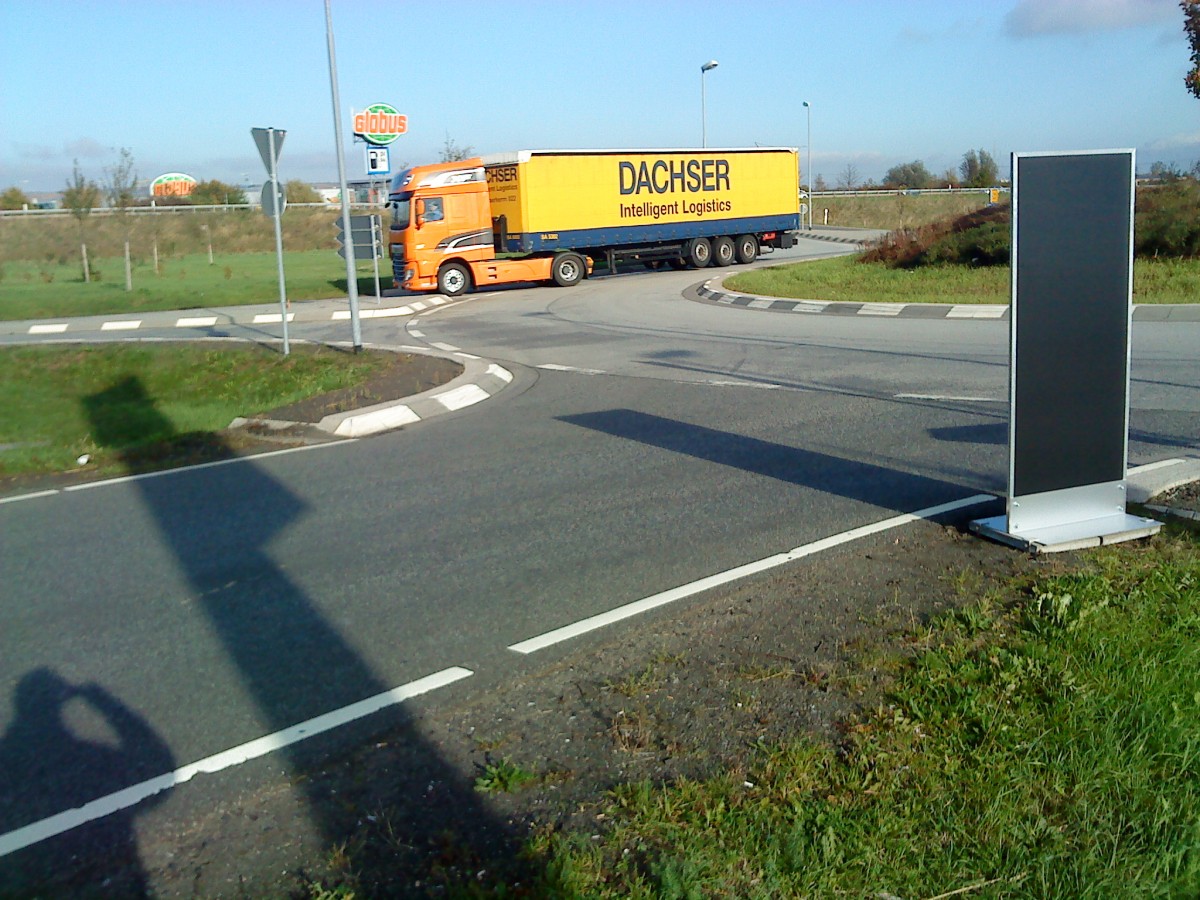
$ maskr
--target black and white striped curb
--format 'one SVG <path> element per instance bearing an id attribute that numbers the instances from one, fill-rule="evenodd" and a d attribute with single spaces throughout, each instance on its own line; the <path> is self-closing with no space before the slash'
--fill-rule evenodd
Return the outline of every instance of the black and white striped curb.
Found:
<path id="1" fill-rule="evenodd" d="M 1010 306 L 994 304 L 868 303 L 841 301 L 794 300 L 743 294 L 727 291 L 721 287 L 722 276 L 710 280 L 695 289 L 695 293 L 705 300 L 730 306 L 778 312 L 884 318 L 904 317 L 908 318 L 974 320 L 1008 320 Z M 1200 322 L 1200 304 L 1158 304 L 1154 305 L 1135 305 L 1133 317 L 1135 322 Z"/>
<path id="2" fill-rule="evenodd" d="M 280 310 L 262 306 L 206 309 L 202 311 L 147 313 L 135 318 L 127 314 L 119 317 L 84 317 L 57 321 L 49 320 L 0 323 L 0 329 L 9 334 L 56 335 L 85 332 L 129 332 L 144 329 L 204 329 L 235 325 L 261 325 L 282 324 L 284 315 Z M 345 301 L 300 301 L 287 314 L 287 322 L 333 322 L 348 321 L 352 318 L 349 309 L 341 308 Z M 397 306 L 361 306 L 358 317 L 363 320 L 407 317 L 454 302 L 440 295 L 431 295 Z"/>
<path id="3" fill-rule="evenodd" d="M 466 408 L 493 397 L 513 381 L 513 374 L 502 366 L 465 352 L 437 353 L 421 347 L 403 346 L 397 347 L 366 344 L 367 349 L 380 349 L 442 357 L 458 362 L 464 366 L 463 373 L 445 385 L 399 400 L 386 402 L 324 417 L 315 427 L 336 437 L 354 438 L 372 435 Z M 303 423 L 239 417 L 233 420 L 230 427 L 262 426 L 272 430 L 301 427 Z"/>

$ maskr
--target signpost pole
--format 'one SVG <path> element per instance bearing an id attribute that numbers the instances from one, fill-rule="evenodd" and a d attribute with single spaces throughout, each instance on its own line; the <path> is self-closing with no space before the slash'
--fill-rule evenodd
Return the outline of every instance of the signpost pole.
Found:
<path id="1" fill-rule="evenodd" d="M 375 296 L 377 305 L 381 303 L 381 297 L 379 271 L 379 255 L 382 238 L 381 219 L 377 216 L 372 216 L 371 221 L 372 253 L 374 272 Z"/>
<path id="2" fill-rule="evenodd" d="M 280 303 L 283 340 L 283 353 L 286 358 L 290 352 L 287 301 L 286 294 L 281 225 L 281 213 L 280 192 L 277 175 L 277 153 L 275 141 L 276 130 L 272 127 L 267 130 L 270 161 L 269 177 L 271 182 L 273 195 L 273 217 L 277 260 Z"/>
<path id="3" fill-rule="evenodd" d="M 326 29 L 337 159 L 338 167 L 343 231 L 348 235 L 352 232 L 350 221 L 350 211 L 343 142 L 340 103 L 330 0 L 325 0 Z M 362 343 L 357 284 L 357 274 L 353 241 L 347 244 L 345 253 L 348 296 L 352 327 L 352 341 L 355 352 L 361 351 Z"/>

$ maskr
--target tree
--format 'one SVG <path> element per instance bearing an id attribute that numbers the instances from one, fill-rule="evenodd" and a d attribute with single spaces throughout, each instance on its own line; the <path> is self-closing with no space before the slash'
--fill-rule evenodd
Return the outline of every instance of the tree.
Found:
<path id="1" fill-rule="evenodd" d="M 216 180 L 206 180 L 198 183 L 189 196 L 192 203 L 196 205 L 243 205 L 247 203 L 246 195 L 242 188 Z M 289 192 L 288 200 L 292 199 Z"/>
<path id="2" fill-rule="evenodd" d="M 1190 52 L 1191 68 L 1184 77 L 1185 84 L 1188 90 L 1193 96 L 1200 98 L 1200 0 L 1180 0 L 1180 7 L 1184 14 L 1184 30 L 1190 45 Z"/>
<path id="3" fill-rule="evenodd" d="M 998 183 L 999 177 L 999 167 L 990 153 L 982 149 L 978 151 L 970 150 L 964 154 L 963 160 L 959 167 L 963 185 L 971 187 L 989 187 Z"/>
<path id="4" fill-rule="evenodd" d="M 458 146 L 448 133 L 447 133 L 443 147 L 441 151 L 440 158 L 441 162 L 448 162 L 464 160 L 474 156 L 474 148 L 469 145 L 462 147 Z"/>
<path id="5" fill-rule="evenodd" d="M 285 183 L 286 198 L 288 203 L 322 203 L 322 197 L 311 185 L 301 180 L 293 179 Z"/>
<path id="6" fill-rule="evenodd" d="M 104 193 L 110 207 L 122 214 L 130 207 L 136 204 L 137 175 L 132 154 L 128 148 L 121 148 L 117 162 L 105 168 Z"/>
<path id="7" fill-rule="evenodd" d="M 132 276 L 129 247 L 130 229 L 128 209 L 136 203 L 137 176 L 131 151 L 127 148 L 121 148 L 117 162 L 112 166 L 105 169 L 104 191 L 109 204 L 116 212 L 119 225 L 125 236 L 125 291 L 132 291 Z"/>
<path id="8" fill-rule="evenodd" d="M 840 173 L 837 184 L 839 189 L 848 190 L 853 190 L 858 186 L 861 176 L 858 168 L 854 163 L 848 162 L 844 170 Z"/>
<path id="9" fill-rule="evenodd" d="M 928 187 L 932 181 L 932 176 L 921 159 L 911 162 L 897 165 L 888 170 L 884 178 L 884 187 L 895 188 L 923 189 Z"/>
<path id="10" fill-rule="evenodd" d="M 0 209 L 7 210 L 21 210 L 27 207 L 31 202 L 30 198 L 18 187 L 14 186 L 4 191 L 0 196 Z"/>
<path id="11" fill-rule="evenodd" d="M 92 210 L 101 203 L 101 190 L 97 184 L 83 175 L 76 159 L 73 163 L 72 177 L 68 180 L 62 196 L 63 205 L 70 210 L 78 225 L 81 248 L 84 283 L 90 283 L 90 268 L 88 260 L 86 244 L 86 221 Z"/>

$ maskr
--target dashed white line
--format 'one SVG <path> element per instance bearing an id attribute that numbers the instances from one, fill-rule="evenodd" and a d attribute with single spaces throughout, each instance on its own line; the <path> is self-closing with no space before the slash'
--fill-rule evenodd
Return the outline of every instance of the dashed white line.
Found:
<path id="1" fill-rule="evenodd" d="M 767 558 L 754 562 L 645 598 L 511 645 L 507 648 L 520 654 L 529 654 L 696 594 L 831 548 L 922 519 L 926 519 L 993 500 L 994 495 L 978 494 L 967 498 L 901 515 L 825 538 Z"/>
<path id="2" fill-rule="evenodd" d="M 550 363 L 535 366 L 536 368 L 544 370 L 594 375 L 600 375 L 607 374 L 605 371 Z"/>
<path id="3" fill-rule="evenodd" d="M 378 711 L 454 683 L 471 676 L 473 671 L 460 667 L 452 667 L 358 702 L 205 758 L 191 764 L 96 799 L 78 808 L 65 811 L 4 834 L 0 835 L 0 857 L 7 855 L 82 825 L 130 807 L 149 797 L 189 781 L 197 775 L 217 773 L 365 717 Z"/>
<path id="4" fill-rule="evenodd" d="M 50 324 L 42 324 L 32 325 L 27 332 L 30 334 L 49 334 L 62 333 L 67 331 L 69 323 L 52 323 Z"/>
<path id="5" fill-rule="evenodd" d="M 0 504 L 16 502 L 54 495 L 60 492 L 56 489 L 52 489 L 4 498 L 0 498 Z"/>
<path id="6" fill-rule="evenodd" d="M 135 330 L 139 328 L 142 324 L 141 320 L 118 320 L 105 322 L 101 326 L 101 331 Z"/>
<path id="7" fill-rule="evenodd" d="M 210 327 L 216 325 L 218 320 L 218 316 L 208 316 L 206 317 L 185 317 L 179 318 L 176 322 L 175 327 L 183 328 L 196 327 Z"/>
<path id="8" fill-rule="evenodd" d="M 734 380 L 708 380 L 701 383 L 717 386 L 742 387 L 769 390 L 777 390 L 782 389 L 782 385 L 771 383 L 765 383 Z"/>
<path id="9" fill-rule="evenodd" d="M 857 311 L 857 315 L 868 316 L 899 316 L 908 304 L 902 303 L 881 303 L 867 303 Z"/>
<path id="10" fill-rule="evenodd" d="M 410 336 L 420 338 L 424 338 L 424 333 L 418 330 L 414 329 L 410 329 L 409 332 Z"/>
<path id="11" fill-rule="evenodd" d="M 487 367 L 486 374 L 494 376 L 507 383 L 511 382 L 513 378 L 513 374 L 499 365 L 492 363 Z"/>
<path id="12" fill-rule="evenodd" d="M 447 352 L 456 352 L 461 349 L 457 346 L 441 342 L 431 342 L 431 346 Z"/>
<path id="13" fill-rule="evenodd" d="M 274 313 L 270 314 L 255 314 L 252 320 L 252 324 L 259 324 L 282 323 L 284 316 L 280 313 Z M 287 313 L 287 321 L 292 322 L 296 313 Z"/>
<path id="14" fill-rule="evenodd" d="M 1007 307 L 989 305 L 985 306 L 955 305 L 947 312 L 946 318 L 972 318 L 995 319 L 1003 317 Z"/>

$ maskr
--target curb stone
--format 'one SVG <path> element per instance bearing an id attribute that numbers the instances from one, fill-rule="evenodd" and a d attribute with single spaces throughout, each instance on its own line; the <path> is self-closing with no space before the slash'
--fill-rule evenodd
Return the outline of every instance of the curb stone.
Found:
<path id="1" fill-rule="evenodd" d="M 326 416 L 318 423 L 302 423 L 265 419 L 237 417 L 229 424 L 231 428 L 256 428 L 271 431 L 317 431 L 334 437 L 353 438 L 368 436 L 459 410 L 491 398 L 513 381 L 513 373 L 497 364 L 463 352 L 443 353 L 418 347 L 363 344 L 365 348 L 418 354 L 449 359 L 463 365 L 464 372 L 446 384 L 412 396 Z"/>

